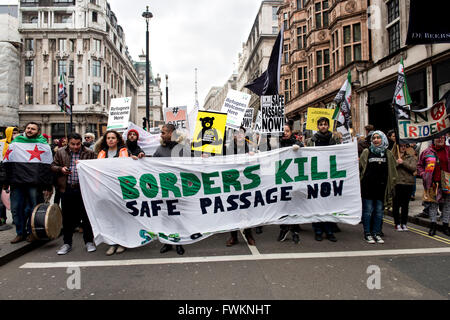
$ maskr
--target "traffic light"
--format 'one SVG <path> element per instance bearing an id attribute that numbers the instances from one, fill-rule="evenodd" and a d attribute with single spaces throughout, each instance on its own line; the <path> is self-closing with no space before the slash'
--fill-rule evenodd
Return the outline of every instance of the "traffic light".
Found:
<path id="1" fill-rule="evenodd" d="M 143 129 L 146 130 L 147 130 L 147 120 L 145 116 L 143 119 Z"/>

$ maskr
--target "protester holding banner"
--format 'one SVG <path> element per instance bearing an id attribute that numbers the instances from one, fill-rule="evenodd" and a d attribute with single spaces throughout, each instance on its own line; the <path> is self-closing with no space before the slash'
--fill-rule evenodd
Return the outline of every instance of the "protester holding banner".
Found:
<path id="1" fill-rule="evenodd" d="M 385 242 L 380 235 L 384 212 L 384 208 L 392 205 L 392 200 L 397 178 L 396 162 L 394 156 L 388 149 L 389 143 L 385 134 L 380 131 L 375 131 L 372 135 L 372 142 L 369 149 L 365 149 L 361 155 L 359 163 L 361 184 L 362 208 L 362 219 L 364 231 L 364 238 L 369 244 L 379 243 L 381 244 Z"/>
<path id="2" fill-rule="evenodd" d="M 431 222 L 429 233 L 430 237 L 436 235 L 437 223 L 437 214 L 439 203 L 443 204 L 442 210 L 443 234 L 450 235 L 448 224 L 450 219 L 450 184 L 449 180 L 450 176 L 449 157 L 450 147 L 445 145 L 445 136 L 441 136 L 441 137 L 434 139 L 432 145 L 421 153 L 417 167 L 417 174 L 423 179 L 424 191 L 424 202 L 428 203 Z"/>
<path id="3" fill-rule="evenodd" d="M 117 131 L 112 130 L 108 130 L 96 145 L 94 149 L 97 151 L 98 155 L 97 159 L 130 157 L 130 153 L 126 147 L 122 137 Z M 119 254 L 124 252 L 126 249 L 119 245 L 111 245 L 105 254 L 109 256 L 115 253 Z"/>
<path id="4" fill-rule="evenodd" d="M 297 140 L 293 134 L 292 125 L 289 123 L 284 125 L 284 131 L 283 135 L 280 139 L 280 148 L 284 148 L 293 146 L 296 151 L 301 147 L 303 147 L 303 144 Z M 292 238 L 295 244 L 298 244 L 300 241 L 299 234 L 300 230 L 300 226 L 297 224 L 293 225 L 280 225 L 280 232 L 277 241 L 285 241 L 290 230 L 292 233 Z"/>
<path id="5" fill-rule="evenodd" d="M 132 129 L 130 131 L 129 129 L 127 136 L 126 145 L 128 149 L 132 156 L 133 157 L 141 158 L 145 157 L 145 154 L 138 144 L 139 136 L 138 130 Z"/>
<path id="6" fill-rule="evenodd" d="M 317 127 L 318 131 L 312 138 L 307 141 L 307 147 L 335 145 L 339 143 L 338 138 L 333 135 L 329 130 L 330 124 L 329 119 L 325 117 L 320 117 L 317 122 Z M 333 232 L 340 231 L 336 224 L 331 222 L 320 222 L 316 223 L 313 223 L 313 227 L 315 234 L 315 241 L 323 241 L 322 235 L 325 231 L 326 236 L 329 241 L 336 242 L 337 240 Z"/>
<path id="7" fill-rule="evenodd" d="M 64 255 L 72 250 L 72 240 L 74 228 L 78 226 L 80 219 L 82 220 L 83 236 L 87 252 L 93 252 L 97 250 L 93 242 L 93 235 L 92 228 L 90 224 L 82 198 L 79 181 L 77 167 L 78 160 L 84 160 L 95 159 L 95 155 L 93 151 L 82 145 L 82 137 L 77 133 L 71 133 L 68 138 L 69 143 L 66 147 L 59 149 L 54 158 L 52 165 L 52 170 L 56 175 L 56 188 L 62 194 L 63 238 L 64 243 L 57 253 L 59 255 Z"/>
<path id="8" fill-rule="evenodd" d="M 172 157 L 172 156 L 176 157 L 183 156 L 182 149 L 177 148 L 178 142 L 172 140 L 176 140 L 176 127 L 172 124 L 165 124 L 161 130 L 161 145 L 156 151 L 152 157 Z M 161 255 L 162 254 L 172 250 L 173 246 L 169 244 L 164 244 L 160 250 Z M 176 245 L 176 250 L 177 254 L 182 255 L 186 252 L 182 245 Z"/>
<path id="9" fill-rule="evenodd" d="M 416 157 L 408 152 L 409 145 L 401 143 L 400 142 L 397 153 L 397 145 L 395 144 L 393 148 L 393 153 L 397 162 L 397 169 L 398 177 L 397 184 L 395 188 L 395 194 L 393 200 L 393 213 L 395 224 L 395 231 L 408 231 L 406 224 L 408 219 L 409 203 L 411 199 L 411 196 L 415 182 L 414 172 L 416 171 L 417 163 Z M 401 207 L 401 218 L 399 211 Z"/>
<path id="10" fill-rule="evenodd" d="M 7 183 L 11 188 L 11 208 L 17 236 L 10 242 L 14 244 L 26 239 L 29 243 L 35 240 L 31 232 L 31 214 L 36 205 L 44 200 L 44 198 L 49 199 L 52 193 L 53 187 L 52 188 L 53 175 L 51 170 L 52 154 L 50 147 L 47 143 L 46 139 L 40 134 L 40 124 L 33 122 L 29 122 L 26 126 L 24 135 L 16 137 L 9 146 L 5 156 L 4 162 L 7 174 Z M 39 194 L 39 190 L 44 190 L 43 195 Z"/>
<path id="11" fill-rule="evenodd" d="M 241 126 L 240 130 L 234 132 L 233 138 L 230 144 L 224 150 L 223 155 L 240 154 L 250 154 L 249 148 L 249 144 L 246 138 L 246 132 L 245 128 Z M 226 243 L 226 247 L 230 247 L 238 243 L 238 231 L 231 231 L 230 236 Z M 251 228 L 244 229 L 244 235 L 249 245 L 257 245 L 253 237 Z"/>

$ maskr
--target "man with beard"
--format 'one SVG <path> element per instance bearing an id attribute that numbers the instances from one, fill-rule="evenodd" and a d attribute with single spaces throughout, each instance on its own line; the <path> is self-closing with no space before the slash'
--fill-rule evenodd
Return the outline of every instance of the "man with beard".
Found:
<path id="1" fill-rule="evenodd" d="M 133 157 L 141 158 L 145 157 L 145 154 L 143 150 L 138 146 L 139 135 L 138 131 L 134 129 L 132 129 L 128 131 L 126 145 L 128 149 L 132 156 Z"/>

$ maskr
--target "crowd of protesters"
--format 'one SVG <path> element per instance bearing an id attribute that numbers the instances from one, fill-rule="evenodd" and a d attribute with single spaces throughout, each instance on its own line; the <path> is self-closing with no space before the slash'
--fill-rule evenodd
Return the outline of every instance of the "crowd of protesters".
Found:
<path id="1" fill-rule="evenodd" d="M 369 124 L 364 136 L 358 136 L 358 150 L 362 205 L 361 221 L 364 239 L 368 244 L 384 243 L 382 227 L 385 210 L 392 210 L 396 231 L 408 231 L 407 227 L 409 203 L 415 196 L 416 177 L 422 178 L 424 187 L 424 211 L 421 215 L 428 215 L 431 221 L 429 236 L 436 235 L 438 210 L 442 215 L 442 230 L 445 235 L 450 235 L 448 225 L 450 218 L 450 163 L 449 159 L 450 147 L 443 136 L 423 145 L 396 143 L 395 132 L 391 131 L 386 135 Z M 125 141 L 119 132 L 109 130 L 96 142 L 94 134 L 86 133 L 83 138 L 79 133 L 72 133 L 66 138 L 54 139 L 49 147 L 54 157 L 49 174 L 45 181 L 53 181 L 52 185 L 18 179 L 13 167 L 0 162 L 0 185 L 10 193 L 11 209 L 16 230 L 16 237 L 10 242 L 14 244 L 23 241 L 35 241 L 31 231 L 30 223 L 32 210 L 39 203 L 49 200 L 55 187 L 55 203 L 61 204 L 63 219 L 63 244 L 56 254 L 64 255 L 72 250 L 72 240 L 74 231 L 77 227 L 81 228 L 87 252 L 96 251 L 92 229 L 83 203 L 76 163 L 81 160 L 129 157 L 137 161 L 147 156 L 160 157 L 191 157 L 197 154 L 191 150 L 189 141 L 175 130 L 174 125 L 166 124 L 161 131 L 161 144 L 154 154 L 146 155 L 139 145 L 139 131 L 129 130 Z M 229 133 L 224 141 L 223 155 L 246 154 L 251 157 L 256 153 L 280 148 L 291 147 L 296 151 L 303 147 L 317 147 L 342 144 L 342 136 L 330 130 L 330 121 L 326 118 L 320 118 L 317 122 L 317 132 L 309 138 L 293 130 L 292 122 L 285 124 L 283 136 L 257 135 L 250 137 L 245 128 Z M 24 134 L 19 134 L 18 128 L 8 127 L 5 132 L 4 147 L 1 151 L 4 159 L 9 144 L 20 135 L 25 142 L 30 141 L 50 142 L 51 136 L 41 135 L 39 123 L 31 122 L 25 126 Z M 336 223 L 326 222 L 312 223 L 316 241 L 322 241 L 325 233 L 326 240 L 337 242 L 335 233 L 341 231 Z M 280 225 L 279 241 L 285 241 L 291 232 L 294 243 L 299 244 L 301 227 L 297 225 Z M 121 245 L 110 243 L 106 255 L 120 254 L 127 249 Z M 232 231 L 225 245 L 230 247 L 238 244 L 238 231 Z M 251 227 L 243 231 L 248 245 L 256 245 Z M 0 229 L 6 225 L 6 209 L 0 200 Z M 172 245 L 164 244 L 159 252 L 164 253 L 172 249 Z M 182 245 L 176 245 L 176 251 L 180 256 L 186 252 Z M 255 228 L 257 234 L 262 233 L 262 226 Z M 211 155 L 201 154 L 204 158 Z"/>

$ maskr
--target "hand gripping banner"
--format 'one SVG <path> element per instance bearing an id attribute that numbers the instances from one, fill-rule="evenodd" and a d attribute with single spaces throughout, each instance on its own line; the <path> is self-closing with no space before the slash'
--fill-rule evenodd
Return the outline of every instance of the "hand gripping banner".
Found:
<path id="1" fill-rule="evenodd" d="M 361 217 L 361 203 L 357 147 L 354 142 L 346 145 L 293 149 L 287 148 L 251 155 L 247 154 L 205 158 L 146 158 L 139 160 L 120 158 L 80 161 L 78 166 L 82 195 L 95 237 L 96 245 L 105 242 L 109 244 L 115 243 L 130 248 L 142 246 L 154 240 L 171 244 L 188 244 L 202 240 L 214 234 L 261 225 L 306 223 L 326 221 L 357 225 Z"/>

